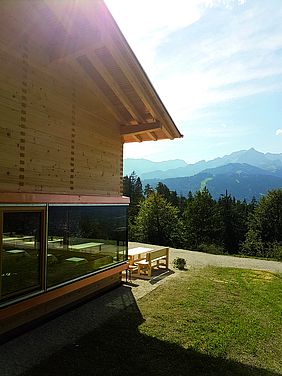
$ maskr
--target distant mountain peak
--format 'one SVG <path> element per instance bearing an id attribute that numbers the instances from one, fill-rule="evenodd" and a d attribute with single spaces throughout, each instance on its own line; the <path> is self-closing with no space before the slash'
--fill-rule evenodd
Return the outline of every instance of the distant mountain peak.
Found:
<path id="1" fill-rule="evenodd" d="M 192 176 L 199 173 L 204 170 L 218 167 L 233 163 L 247 164 L 267 171 L 268 172 L 274 172 L 282 169 L 282 153 L 278 154 L 272 153 L 264 153 L 258 151 L 253 147 L 249 149 L 236 151 L 222 157 L 218 157 L 212 160 L 207 161 L 203 160 L 197 162 L 193 164 L 188 164 L 183 160 L 177 159 L 159 162 L 154 162 L 144 159 L 125 159 L 124 164 L 124 174 L 128 175 L 133 171 L 143 179 L 153 179 L 155 178 L 160 179 Z"/>
<path id="2" fill-rule="evenodd" d="M 258 151 L 254 148 L 253 147 L 245 151 L 245 154 L 253 154 L 257 155 L 255 154 L 264 155 L 264 153 Z"/>

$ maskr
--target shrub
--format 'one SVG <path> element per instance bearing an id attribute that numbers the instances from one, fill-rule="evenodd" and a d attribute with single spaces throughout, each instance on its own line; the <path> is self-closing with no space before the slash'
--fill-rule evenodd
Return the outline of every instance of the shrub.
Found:
<path id="1" fill-rule="evenodd" d="M 180 270 L 184 270 L 186 265 L 186 260 L 183 258 L 177 257 L 179 258 L 174 259 L 173 263 L 174 267 Z"/>
<path id="2" fill-rule="evenodd" d="M 256 231 L 254 229 L 250 228 L 246 235 L 246 239 L 245 240 L 241 245 L 241 250 L 242 254 L 250 256 L 263 256 L 264 250 L 263 242 L 262 242 L 260 234 Z"/>
<path id="3" fill-rule="evenodd" d="M 222 245 L 218 245 L 213 243 L 209 244 L 205 243 L 201 243 L 198 247 L 197 249 L 198 251 L 212 254 L 216 254 L 220 255 L 221 254 L 225 254 L 224 248 Z"/>
<path id="4" fill-rule="evenodd" d="M 273 242 L 268 244 L 268 248 L 267 257 L 273 258 L 279 261 L 282 261 L 282 245 L 277 242 Z"/>

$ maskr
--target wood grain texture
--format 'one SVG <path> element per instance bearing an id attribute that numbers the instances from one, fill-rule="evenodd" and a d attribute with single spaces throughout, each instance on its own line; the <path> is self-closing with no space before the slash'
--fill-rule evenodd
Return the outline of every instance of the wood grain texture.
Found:
<path id="1" fill-rule="evenodd" d="M 42 53 L 42 49 L 36 49 L 36 43 L 26 35 L 18 45 L 19 49 L 17 55 L 7 47 L 0 46 L 1 87 L 0 106 L 0 191 L 22 192 L 27 191 L 35 192 L 120 195 L 120 173 L 121 143 L 118 124 L 114 117 L 81 78 L 81 74 L 74 69 L 74 65 L 61 61 L 47 65 L 41 64 L 46 56 L 37 56 Z"/>
<path id="2" fill-rule="evenodd" d="M 0 192 L 9 187 L 14 191 L 23 191 L 59 193 L 86 193 L 112 195 L 121 195 L 121 174 L 122 142 L 136 142 L 181 137 L 178 131 L 143 70 L 108 11 L 103 1 L 97 0 L 62 0 L 58 1 L 50 0 L 39 1 L 29 0 L 2 0 L 0 8 L 0 145 L 5 147 L 0 149 Z M 120 134 L 121 126 L 132 127 L 132 131 Z M 158 122 L 161 126 L 151 131 L 151 124 Z M 137 125 L 149 125 L 141 130 Z M 16 169 L 19 181 L 15 181 Z"/>

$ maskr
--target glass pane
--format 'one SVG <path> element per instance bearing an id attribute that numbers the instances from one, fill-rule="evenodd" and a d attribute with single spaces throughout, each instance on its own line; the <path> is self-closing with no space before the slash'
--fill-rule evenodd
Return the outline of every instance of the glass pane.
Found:
<path id="1" fill-rule="evenodd" d="M 48 242 L 47 285 L 49 287 L 112 265 L 118 262 L 126 260 L 127 242 L 127 207 L 123 206 L 107 206 L 103 207 L 91 206 L 66 206 L 62 207 L 54 206 L 49 206 L 48 223 Z"/>
<path id="2" fill-rule="evenodd" d="M 1 255 L 2 259 L 1 282 L 1 298 L 5 298 L 10 295 L 20 295 L 26 292 L 40 287 L 40 270 L 41 230 L 41 212 L 3 212 L 3 224 L 2 247 Z"/>

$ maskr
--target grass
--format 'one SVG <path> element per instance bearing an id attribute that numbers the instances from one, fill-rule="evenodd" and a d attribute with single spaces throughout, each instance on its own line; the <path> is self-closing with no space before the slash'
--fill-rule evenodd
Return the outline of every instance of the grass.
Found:
<path id="1" fill-rule="evenodd" d="M 138 302 L 138 306 L 133 304 L 99 328 L 93 331 L 74 344 L 67 346 L 25 374 L 29 376 L 62 375 L 165 375 L 206 375 L 211 376 L 222 375 L 227 376 L 231 375 L 270 376 L 282 374 L 281 361 L 282 357 L 281 304 L 281 276 L 267 272 L 225 268 L 208 267 L 204 269 L 181 272 Z M 125 289 L 127 294 L 131 294 L 130 289 Z"/>
<path id="2" fill-rule="evenodd" d="M 159 291 L 153 292 L 147 301 L 141 301 L 140 308 L 147 321 L 140 328 L 141 333 L 166 341 L 174 343 L 185 349 L 189 349 L 215 357 L 220 357 L 271 370 L 282 371 L 280 362 L 282 358 L 282 325 L 281 314 L 282 310 L 281 277 L 268 272 L 221 268 L 208 268 L 203 270 L 195 271 L 190 274 L 183 274 L 164 288 L 163 294 Z"/>

